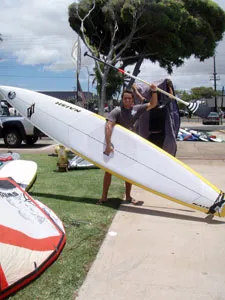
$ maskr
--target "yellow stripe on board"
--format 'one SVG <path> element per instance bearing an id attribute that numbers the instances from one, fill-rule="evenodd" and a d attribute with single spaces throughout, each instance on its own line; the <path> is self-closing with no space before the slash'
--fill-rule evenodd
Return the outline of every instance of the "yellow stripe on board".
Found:
<path id="1" fill-rule="evenodd" d="M 130 180 L 123 176 L 97 163 L 89 158 L 85 156 L 73 149 L 72 150 L 73 152 L 85 159 L 91 162 L 95 165 L 104 170 L 121 179 L 137 186 L 157 195 L 167 199 L 174 202 L 188 207 L 202 212 L 207 213 L 208 209 L 195 205 L 187 203 L 159 192 L 151 189 L 138 183 L 135 181 Z M 219 195 L 220 193 L 220 189 L 219 189 L 205 178 L 198 173 L 190 167 L 185 164 L 167 152 L 162 149 L 158 147 L 154 144 L 150 142 L 146 139 L 137 134 L 122 126 L 118 124 L 114 125 L 118 127 L 119 127 L 124 131 L 134 135 L 149 145 L 165 155 L 169 157 L 168 158 L 173 160 L 177 163 L 181 165 L 187 170 L 191 172 L 194 175 L 199 178 L 210 187 L 215 190 Z M 225 206 L 220 215 L 216 212 L 215 215 L 223 217 L 224 215 L 225 217 Z M 96 114 L 95 117 L 99 118 L 104 120 L 105 118 L 101 116 Z"/>
<path id="2" fill-rule="evenodd" d="M 118 124 L 114 125 L 120 128 L 124 131 L 130 134 L 132 134 L 136 136 L 145 143 L 156 149 L 160 152 L 167 156 L 168 156 L 168 158 L 173 160 L 177 163 L 181 165 L 187 170 L 189 171 L 197 177 L 199 178 L 205 183 L 209 186 L 219 194 L 220 193 L 220 189 L 219 189 L 205 178 L 188 166 L 167 152 L 162 149 L 158 147 L 154 144 L 150 142 L 146 139 L 128 129 Z M 95 117 L 100 119 L 102 120 L 106 120 L 106 118 L 100 115 L 96 114 L 92 112 L 88 112 L 91 114 Z M 130 182 L 141 187 L 158 195 L 159 195 L 159 193 L 155 191 L 146 188 L 146 187 L 138 185 L 136 182 Z M 100 165 L 98 165 L 101 168 L 113 174 L 113 173 L 107 169 Z M 77 155 L 79 155 L 87 160 L 91 161 L 93 163 L 90 159 L 85 157 L 80 154 Z M 114 174 L 115 175 L 120 178 L 124 179 L 125 178 L 118 174 Z M 181 203 L 186 203 L 179 200 L 175 200 L 178 201 Z M 169 196 L 163 195 L 163 197 L 167 197 Z M 61 100 L 59 101 L 63 102 L 65 101 Z M 75 153 L 78 153 L 74 149 Z M 171 200 L 173 199 L 167 198 Z M 95 162 L 94 164 L 97 165 Z M 130 180 L 125 179 L 128 181 Z M 194 208 L 196 207 L 194 206 L 193 206 Z"/>
<path id="3" fill-rule="evenodd" d="M 117 173 L 112 171 L 97 163 L 85 156 L 73 149 L 71 149 L 74 153 L 89 161 L 98 167 L 111 174 L 123 180 L 131 183 L 152 193 L 167 199 L 174 202 L 185 206 L 202 212 L 207 213 L 208 209 L 195 205 L 187 203 L 177 199 L 161 193 L 146 187 L 134 181 L 128 179 Z M 203 177 L 193 170 L 181 162 L 180 163 L 185 167 L 193 173 L 199 175 L 200 178 L 204 178 Z M 217 213 L 217 211 L 214 215 L 221 217 L 225 217 L 225 206 L 220 214 Z M 149 143 L 155 147 L 163 152 L 166 152 L 162 150 L 158 148 L 158 147 L 147 141 Z M 179 162 L 179 161 L 169 154 L 168 156 L 173 158 L 175 161 Z M 220 189 L 219 191 L 215 186 L 216 192 L 218 190 L 220 193 Z M 212 188 L 214 185 L 209 184 Z M 207 183 L 208 182 L 205 178 L 205 182 Z"/>
<path id="4" fill-rule="evenodd" d="M 219 194 L 220 193 L 220 189 L 219 189 L 209 181 L 194 170 L 190 167 L 185 164 L 170 154 L 162 149 L 158 147 L 154 144 L 150 142 L 146 139 L 127 129 L 119 125 L 115 125 L 122 128 L 126 131 L 130 133 L 138 136 L 143 141 L 148 144 L 152 147 L 156 149 L 160 152 L 161 152 L 165 155 L 169 157 L 169 158 L 173 160 L 177 163 L 181 165 L 186 169 L 199 178 L 209 186 L 213 189 Z"/>
<path id="5" fill-rule="evenodd" d="M 37 176 L 37 172 L 36 172 L 33 177 L 29 184 L 28 186 L 27 184 L 27 188 L 26 186 L 25 190 L 27 193 L 29 190 L 33 185 L 36 180 Z"/>
<path id="6" fill-rule="evenodd" d="M 87 160 L 91 162 L 95 165 L 104 170 L 108 172 L 125 181 L 127 181 L 137 186 L 155 194 L 182 205 L 189 207 L 193 209 L 198 210 L 203 212 L 207 212 L 208 210 L 199 206 L 187 203 L 177 199 L 158 192 L 149 188 L 146 187 L 134 181 L 130 180 L 123 176 L 117 173 L 110 170 L 102 165 L 97 163 L 89 158 L 83 155 L 77 151 L 73 149 L 72 150 L 73 152 Z M 151 143 L 147 140 L 134 133 L 127 129 L 119 125 L 115 125 L 121 127 L 123 131 L 128 132 L 130 133 L 128 134 L 133 134 L 138 137 L 138 138 L 157 150 L 158 151 L 168 156 L 168 159 L 172 159 L 194 175 L 199 178 L 206 184 L 214 190 L 218 195 L 221 191 L 206 179 L 189 167 L 171 155 L 155 145 Z M 99 119 L 104 121 L 106 119 L 105 118 L 99 115 L 90 112 L 93 116 Z M 225 216 L 225 206 L 222 211 L 221 216 Z M 65 101 L 56 99 L 60 102 L 66 103 Z M 64 122 L 66 125 L 70 127 L 69 123 Z M 29 102 L 23 101 L 24 102 L 29 106 Z M 37 110 L 43 111 L 42 110 L 42 109 L 37 108 Z M 50 136 L 46 131 L 46 133 L 50 138 Z M 82 133 L 87 136 L 87 134 L 83 132 Z M 46 112 L 42 112 L 46 115 L 47 115 Z M 51 116 L 55 118 L 55 116 L 51 115 Z M 46 97 L 44 96 L 42 95 L 42 97 Z"/>

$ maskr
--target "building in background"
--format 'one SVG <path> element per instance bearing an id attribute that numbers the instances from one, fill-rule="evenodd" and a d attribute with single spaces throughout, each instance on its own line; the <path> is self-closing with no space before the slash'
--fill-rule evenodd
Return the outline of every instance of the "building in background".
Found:
<path id="1" fill-rule="evenodd" d="M 209 98 L 205 99 L 207 98 L 200 99 L 198 100 L 205 101 L 211 109 L 213 112 L 215 108 L 215 97 L 211 97 L 213 98 Z M 221 107 L 224 111 L 225 107 L 225 102 L 222 96 L 217 96 L 217 110 L 221 109 Z"/>
<path id="2" fill-rule="evenodd" d="M 77 105 L 77 92 L 75 91 L 37 91 L 40 93 L 47 95 L 63 100 Z M 84 101 L 84 104 L 86 99 L 91 99 L 93 98 L 93 94 L 90 92 L 83 92 L 83 90 L 80 98 L 82 100 L 78 101 L 80 102 Z M 79 97 L 79 93 L 78 91 L 78 95 Z"/>

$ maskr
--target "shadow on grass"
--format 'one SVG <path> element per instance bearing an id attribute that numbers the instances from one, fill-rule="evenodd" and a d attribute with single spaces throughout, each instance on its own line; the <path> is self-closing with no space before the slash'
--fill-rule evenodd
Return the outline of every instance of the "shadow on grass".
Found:
<path id="1" fill-rule="evenodd" d="M 38 197 L 42 197 L 50 199 L 52 198 L 53 199 L 67 201 L 84 203 L 96 205 L 97 206 L 96 204 L 99 199 L 97 198 L 79 197 L 69 196 L 65 195 L 53 194 L 44 193 L 30 192 L 30 195 L 34 198 Z M 107 202 L 100 206 L 102 206 L 111 207 L 116 209 L 120 206 L 121 202 L 121 199 L 117 198 L 109 198 Z"/>
<path id="2" fill-rule="evenodd" d="M 165 211 L 167 208 L 162 207 L 161 211 L 151 208 L 129 205 L 119 205 L 125 203 L 121 199 L 117 198 L 109 198 L 107 202 L 100 206 L 110 207 L 117 210 L 120 206 L 120 210 L 125 212 L 142 214 L 165 218 L 178 219 L 188 221 L 199 222 L 211 224 L 225 224 L 225 221 L 220 221 L 215 219 L 211 219 L 206 216 L 208 215 L 202 217 L 198 217 Z M 97 206 L 96 203 L 99 199 L 98 198 L 78 197 L 64 195 L 32 192 L 30 194 L 33 198 L 37 197 L 42 197 L 50 199 L 54 199 L 63 201 L 67 201 L 85 203 L 95 205 Z M 193 213 L 195 211 L 191 210 L 179 209 L 181 211 Z"/>
<path id="3" fill-rule="evenodd" d="M 203 218 L 199 217 L 198 217 L 169 212 L 156 210 L 145 208 L 136 207 L 132 206 L 127 206 L 121 205 L 119 210 L 130 213 L 135 213 L 149 215 L 159 217 L 167 218 L 178 219 L 187 221 L 202 222 L 202 223 L 215 224 L 219 225 L 220 224 L 225 224 L 225 221 L 221 221 L 212 219 L 208 217 L 208 214 L 205 218 L 203 213 Z M 192 212 L 193 213 L 194 212 L 190 210 L 190 212 Z"/>

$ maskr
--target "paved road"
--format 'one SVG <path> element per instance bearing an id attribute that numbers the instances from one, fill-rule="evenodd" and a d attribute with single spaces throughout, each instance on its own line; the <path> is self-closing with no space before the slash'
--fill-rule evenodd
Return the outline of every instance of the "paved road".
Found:
<path id="1" fill-rule="evenodd" d="M 225 221 L 217 217 L 212 221 L 206 219 L 204 214 L 172 202 L 147 192 L 135 186 L 131 192 L 137 200 L 144 201 L 144 206 L 138 207 L 122 204 L 114 219 L 98 254 L 79 292 L 78 300 L 168 300 L 225 300 L 225 279 L 224 275 L 225 263 L 225 241 L 224 237 Z M 178 158 L 183 161 L 225 192 L 225 158 L 224 143 L 200 142 L 178 142 Z M 55 141 L 44 138 L 31 147 L 23 144 L 21 148 L 12 150 L 21 153 L 53 153 Z M 0 146 L 0 152 L 5 152 L 12 149 L 5 148 L 1 141 Z"/>
<path id="2" fill-rule="evenodd" d="M 30 146 L 24 143 L 23 142 L 19 148 L 9 148 L 5 146 L 3 139 L 0 139 L 0 153 L 11 151 L 19 153 L 50 153 L 53 151 L 56 144 L 57 143 L 53 140 L 47 137 L 42 137 L 44 138 L 39 139 L 34 145 Z"/>
<path id="3" fill-rule="evenodd" d="M 203 125 L 201 122 L 197 121 L 196 122 L 194 121 L 181 120 L 181 127 L 184 128 L 190 128 L 194 130 L 203 131 L 211 132 L 212 131 L 216 131 L 225 130 L 225 125 Z"/>
<path id="4" fill-rule="evenodd" d="M 217 217 L 213 220 L 205 219 L 206 215 L 189 208 L 172 202 L 134 186 L 131 193 L 137 200 L 144 201 L 144 205 L 140 207 L 122 204 L 111 225 L 95 261 L 92 266 L 82 286 L 78 292 L 77 300 L 165 300 L 225 300 L 225 278 L 224 274 L 225 264 L 225 241 L 224 237 L 225 219 Z M 178 146 L 178 153 L 184 162 L 225 192 L 225 170 L 224 143 L 190 142 L 180 142 Z M 224 159 L 206 159 L 213 154 L 215 158 L 219 156 Z"/>

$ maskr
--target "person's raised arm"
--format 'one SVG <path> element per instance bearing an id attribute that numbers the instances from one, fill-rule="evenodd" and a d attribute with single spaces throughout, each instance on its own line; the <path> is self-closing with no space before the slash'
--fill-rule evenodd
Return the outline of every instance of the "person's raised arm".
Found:
<path id="1" fill-rule="evenodd" d="M 157 86 L 155 84 L 151 84 L 150 86 L 152 94 L 151 100 L 148 104 L 147 109 L 147 111 L 157 106 L 158 104 L 158 99 Z"/>
<path id="2" fill-rule="evenodd" d="M 147 111 L 157 106 L 158 104 L 158 100 L 157 89 L 156 85 L 152 84 L 150 86 L 152 94 L 151 100 L 146 104 L 148 104 L 146 109 Z M 142 103 L 144 103 L 144 102 L 149 99 L 147 99 L 143 96 L 141 94 L 138 90 L 135 83 L 134 85 L 133 83 L 132 87 L 134 94 L 139 98 Z"/>
<path id="3" fill-rule="evenodd" d="M 135 82 L 132 86 L 133 93 L 134 93 L 141 102 L 142 103 L 144 103 L 145 99 L 146 100 L 141 94 L 138 90 L 136 85 Z"/>

